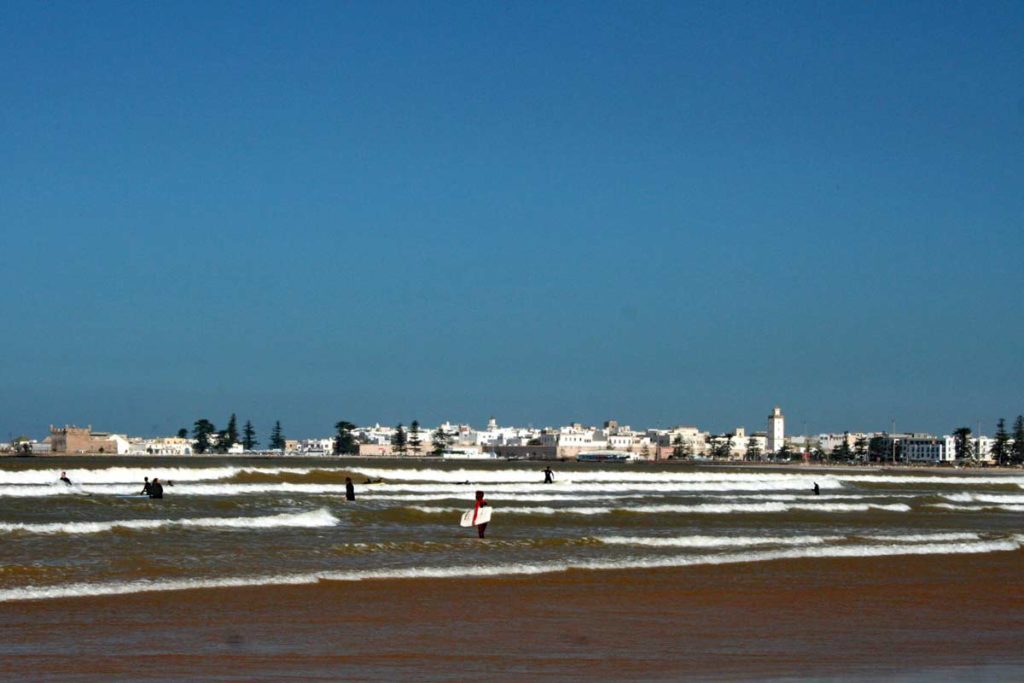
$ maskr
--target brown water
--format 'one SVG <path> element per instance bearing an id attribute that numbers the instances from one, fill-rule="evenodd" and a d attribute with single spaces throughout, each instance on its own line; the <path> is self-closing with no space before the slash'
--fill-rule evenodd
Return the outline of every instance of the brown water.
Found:
<path id="1" fill-rule="evenodd" d="M 629 679 L 787 678 L 1019 680 L 1024 674 L 1021 526 L 1024 476 L 772 470 L 558 466 L 555 485 L 542 485 L 539 468 L 524 463 L 427 463 L 318 460 L 109 460 L 9 461 L 0 464 L 0 676 L 46 679 L 355 679 L 578 678 Z M 495 516 L 483 543 L 456 522 L 478 486 L 488 493 Z M 134 492 L 144 472 L 176 481 L 162 501 L 116 497 Z M 345 476 L 382 478 L 384 483 L 358 486 L 354 505 L 340 496 Z M 54 484 L 59 469 L 67 469 L 75 487 Z M 817 480 L 822 496 L 808 491 Z"/>

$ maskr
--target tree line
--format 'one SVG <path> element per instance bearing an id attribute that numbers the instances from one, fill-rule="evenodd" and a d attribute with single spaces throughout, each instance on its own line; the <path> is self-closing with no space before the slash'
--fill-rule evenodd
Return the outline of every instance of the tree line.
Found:
<path id="1" fill-rule="evenodd" d="M 205 418 L 198 419 L 193 423 L 192 438 L 194 442 L 194 452 L 198 454 L 215 453 L 227 453 L 235 444 L 241 444 L 246 451 L 253 451 L 260 445 L 252 421 L 248 419 L 239 434 L 236 415 L 232 413 L 225 428 L 218 431 L 213 422 Z M 280 421 L 276 421 L 270 435 L 268 446 L 271 450 L 284 450 L 286 441 Z M 188 431 L 185 427 L 178 430 L 178 438 L 188 438 Z"/>
<path id="2" fill-rule="evenodd" d="M 844 441 L 832 451 L 831 459 L 836 460 L 864 459 L 865 454 L 870 461 L 899 461 L 903 459 L 903 450 L 901 440 L 877 436 L 867 440 L 862 437 L 858 438 L 853 449 Z M 999 466 L 1024 465 L 1024 415 L 1017 415 L 1011 431 L 1007 430 L 1005 418 L 999 418 L 990 451 L 993 462 Z M 961 426 L 952 431 L 954 458 L 959 461 L 976 461 L 980 454 L 976 452 L 974 435 L 969 427 Z"/>
<path id="3" fill-rule="evenodd" d="M 403 423 L 397 424 L 392 433 L 390 441 L 393 452 L 403 455 L 409 454 L 420 455 L 426 451 L 426 445 L 424 441 L 424 433 L 418 420 L 413 420 L 407 431 Z M 435 431 L 430 434 L 430 454 L 440 456 L 455 442 L 455 433 L 448 432 L 439 426 Z M 339 451 L 337 439 L 335 453 L 347 453 L 350 451 Z M 357 453 L 357 448 L 350 452 Z"/>
<path id="4" fill-rule="evenodd" d="M 1010 435 L 1007 431 L 1004 417 L 998 420 L 996 433 L 994 436 L 991 454 L 998 465 L 1024 465 L 1024 415 L 1018 415 L 1014 422 L 1012 436 L 1012 444 Z"/>
<path id="5" fill-rule="evenodd" d="M 409 454 L 419 455 L 425 452 L 427 446 L 424 440 L 424 433 L 418 420 L 412 420 L 407 431 L 403 423 L 397 424 L 392 433 L 390 441 L 393 452 L 403 455 Z M 356 424 L 342 420 L 335 424 L 336 434 L 334 438 L 333 451 L 335 455 L 355 455 L 359 453 L 359 445 L 353 433 L 357 428 Z M 434 455 L 441 455 L 454 443 L 456 434 L 445 430 L 440 426 L 430 434 L 430 453 Z"/>

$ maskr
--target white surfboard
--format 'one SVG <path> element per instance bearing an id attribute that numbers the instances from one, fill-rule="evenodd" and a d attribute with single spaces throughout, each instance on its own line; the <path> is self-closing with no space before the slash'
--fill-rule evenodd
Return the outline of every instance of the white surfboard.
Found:
<path id="1" fill-rule="evenodd" d="M 469 510 L 462 515 L 460 525 L 463 527 L 469 527 L 477 525 L 481 525 L 489 522 L 491 517 L 491 512 L 492 508 L 488 505 L 480 508 L 476 513 L 476 522 L 473 521 L 474 513 L 473 509 Z"/>

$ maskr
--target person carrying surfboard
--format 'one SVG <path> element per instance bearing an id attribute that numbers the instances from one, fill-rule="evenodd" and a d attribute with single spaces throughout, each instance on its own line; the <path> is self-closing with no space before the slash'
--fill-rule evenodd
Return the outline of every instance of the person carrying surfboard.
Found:
<path id="1" fill-rule="evenodd" d="M 488 504 L 484 498 L 484 492 L 481 490 L 477 490 L 475 494 L 475 504 L 473 516 L 473 524 L 476 525 L 478 532 L 478 536 L 481 540 L 485 537 L 485 533 L 487 526 L 487 522 L 477 525 L 476 523 L 477 517 L 482 507 L 488 506 Z"/>

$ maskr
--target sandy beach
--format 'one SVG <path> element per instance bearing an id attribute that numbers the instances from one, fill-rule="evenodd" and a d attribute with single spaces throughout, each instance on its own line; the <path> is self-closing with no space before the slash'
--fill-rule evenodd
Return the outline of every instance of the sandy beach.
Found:
<path id="1" fill-rule="evenodd" d="M 927 680 L 934 675 L 961 680 L 1006 680 L 1024 675 L 1024 653 L 1018 640 L 1024 628 L 1024 589 L 1020 581 L 1021 553 L 964 556 L 801 560 L 633 572 L 574 572 L 518 578 L 327 582 L 310 586 L 201 590 L 0 604 L 1 675 L 8 680 L 167 680 L 200 677 L 216 680 L 379 680 L 400 678 L 423 680 L 627 679 L 756 680 L 793 677 Z"/>

